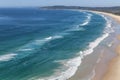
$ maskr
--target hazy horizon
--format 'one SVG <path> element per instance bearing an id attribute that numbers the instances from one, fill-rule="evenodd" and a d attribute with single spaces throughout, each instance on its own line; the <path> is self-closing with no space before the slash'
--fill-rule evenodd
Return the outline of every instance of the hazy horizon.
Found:
<path id="1" fill-rule="evenodd" d="M 18 1 L 14 0 L 10 0 L 12 1 L 6 0 L 0 0 L 0 7 L 35 7 L 50 6 L 62 5 L 67 6 L 75 6 L 90 7 L 107 7 L 120 6 L 120 1 L 116 0 L 112 1 L 108 0 L 104 0 L 98 1 L 100 0 L 93 0 L 87 1 L 83 0 L 85 1 L 73 0 L 75 1 L 71 0 L 65 0 L 67 1 L 62 0 L 58 1 L 60 0 L 51 0 L 53 1 L 45 0 L 35 0 L 37 1 L 31 0 L 27 1 L 23 0 L 16 0 Z"/>

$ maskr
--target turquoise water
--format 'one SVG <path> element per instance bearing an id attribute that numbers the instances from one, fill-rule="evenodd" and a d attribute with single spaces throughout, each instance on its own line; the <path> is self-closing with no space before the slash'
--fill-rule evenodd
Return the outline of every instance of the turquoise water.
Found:
<path id="1" fill-rule="evenodd" d="M 106 25 L 106 21 L 105 20 L 102 16 L 89 12 L 62 10 L 43 10 L 35 8 L 7 8 L 1 8 L 0 11 L 0 80 L 33 80 L 44 79 L 48 80 L 52 78 L 56 77 L 61 80 L 62 80 L 63 75 L 67 78 L 74 74 L 75 73 L 71 73 L 71 75 L 65 75 L 70 71 L 75 72 L 79 64 L 81 59 L 78 59 L 84 54 L 79 54 L 80 51 L 83 51 L 87 49 L 90 43 L 94 41 L 101 36 L 102 36 Z"/>

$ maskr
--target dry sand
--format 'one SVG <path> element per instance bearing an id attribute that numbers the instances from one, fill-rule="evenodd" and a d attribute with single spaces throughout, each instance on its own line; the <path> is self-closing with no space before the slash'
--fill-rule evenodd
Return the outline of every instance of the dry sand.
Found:
<path id="1" fill-rule="evenodd" d="M 114 47 L 113 49 L 115 54 L 116 53 L 117 56 L 113 57 L 114 56 L 112 55 L 112 58 L 111 56 L 112 53 L 113 54 L 113 52 L 110 51 L 112 50 L 108 49 L 105 49 L 105 53 L 104 51 L 103 56 L 104 54 L 103 58 L 102 58 L 100 63 L 98 63 L 95 69 L 96 74 L 93 78 L 92 80 L 120 80 L 120 42 L 119 44 L 117 43 L 118 44 L 114 46 L 112 45 Z M 75 75 L 68 80 L 87 80 L 85 79 L 80 79 L 82 75 L 83 78 L 84 76 L 85 78 L 85 76 L 84 72 L 88 72 L 87 71 L 81 72 L 80 71 L 81 67 L 79 68 L 78 69 Z M 95 11 L 90 11 L 98 14 L 101 14 L 112 17 L 113 19 L 120 23 L 120 16 L 110 13 Z M 117 40 L 119 43 L 120 39 L 120 34 L 118 35 L 116 36 L 116 35 L 112 37 L 115 37 L 115 39 L 119 39 Z M 87 61 L 88 60 L 84 60 L 82 61 Z M 83 73 L 83 75 L 79 74 L 82 73 Z M 87 70 L 87 69 L 88 68 L 84 69 Z M 109 58 L 108 57 L 111 57 L 111 58 Z M 109 59 L 105 59 L 107 58 L 108 58 Z M 86 62 L 82 62 L 84 63 Z M 115 49 L 117 50 L 114 50 Z M 106 53 L 108 54 L 105 54 Z"/>
<path id="2" fill-rule="evenodd" d="M 117 55 L 118 56 L 113 59 L 112 60 L 109 65 L 109 67 L 103 78 L 103 80 L 120 80 L 120 43 L 118 47 L 117 45 L 116 51 Z"/>
<path id="3" fill-rule="evenodd" d="M 117 56 L 110 61 L 109 66 L 106 73 L 105 74 L 102 79 L 103 80 L 120 80 L 120 44 L 118 44 L 118 47 L 117 45 L 115 52 L 116 50 Z M 120 23 L 120 16 L 109 13 L 103 12 L 93 11 L 93 12 L 106 15 L 111 17 Z M 120 40 L 120 35 L 119 35 L 115 37 L 118 38 L 116 39 Z"/>
<path id="4" fill-rule="evenodd" d="M 111 17 L 116 20 L 116 21 L 120 23 L 120 16 L 110 13 L 103 12 L 95 11 L 91 11 L 93 12 L 106 15 Z"/>

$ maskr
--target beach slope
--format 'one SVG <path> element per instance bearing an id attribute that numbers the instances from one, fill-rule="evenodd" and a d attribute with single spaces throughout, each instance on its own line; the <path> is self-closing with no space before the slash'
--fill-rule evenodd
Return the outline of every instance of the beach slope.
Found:
<path id="1" fill-rule="evenodd" d="M 110 61 L 109 66 L 106 73 L 104 75 L 102 80 L 120 80 L 120 45 L 119 43 L 117 47 L 116 45 L 116 51 L 115 49 L 117 56 Z M 120 23 L 120 16 L 109 13 L 104 12 L 92 11 L 99 14 L 101 14 L 112 17 L 113 19 Z M 116 37 L 119 41 L 120 39 L 120 35 L 117 35 Z"/>

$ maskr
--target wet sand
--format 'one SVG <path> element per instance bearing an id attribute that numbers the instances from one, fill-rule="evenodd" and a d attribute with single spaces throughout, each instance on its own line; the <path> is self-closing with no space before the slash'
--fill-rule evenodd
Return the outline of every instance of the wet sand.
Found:
<path id="1" fill-rule="evenodd" d="M 113 58 L 109 65 L 109 67 L 104 77 L 103 76 L 103 80 L 120 80 L 120 44 L 116 49 L 117 54 L 118 54 L 116 58 L 115 56 L 114 60 Z"/>
<path id="2" fill-rule="evenodd" d="M 118 55 L 112 59 L 108 65 L 108 66 L 106 71 L 101 79 L 104 80 L 120 80 L 120 44 L 118 43 L 115 49 L 115 53 Z M 101 12 L 96 12 L 95 10 L 95 13 L 98 13 L 106 15 L 111 17 L 119 23 L 120 23 L 120 16 L 109 13 Z M 120 42 L 120 41 L 120 35 L 116 35 L 115 37 L 118 41 L 119 39 L 119 43 Z M 95 78 L 92 80 L 97 80 Z M 102 70 L 101 68 L 100 70 Z M 96 76 L 97 76 L 97 75 L 96 74 Z"/>
<path id="3" fill-rule="evenodd" d="M 117 15 L 110 13 L 102 12 L 96 11 L 92 11 L 92 12 L 105 15 L 112 17 L 113 19 L 120 23 L 120 16 L 118 15 Z"/>
<path id="4" fill-rule="evenodd" d="M 97 47 L 92 54 L 89 55 L 85 57 L 82 61 L 83 61 L 82 63 L 79 67 L 75 75 L 70 78 L 69 80 L 120 80 L 120 42 L 119 44 L 120 40 L 120 32 L 118 31 L 119 33 L 114 32 L 107 40 L 102 42 L 102 44 Z M 92 11 L 93 12 L 98 14 L 102 14 L 106 16 L 110 17 L 117 22 L 119 22 L 120 24 L 120 16 L 119 16 L 109 13 L 104 12 Z M 108 41 L 110 45 L 106 44 Z M 114 26 L 116 27 L 115 24 Z M 89 64 L 90 63 L 92 64 Z"/>

